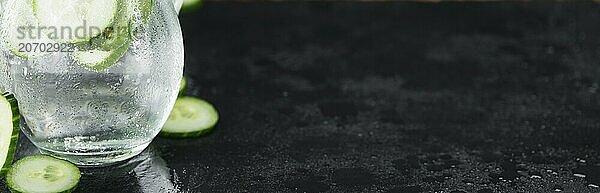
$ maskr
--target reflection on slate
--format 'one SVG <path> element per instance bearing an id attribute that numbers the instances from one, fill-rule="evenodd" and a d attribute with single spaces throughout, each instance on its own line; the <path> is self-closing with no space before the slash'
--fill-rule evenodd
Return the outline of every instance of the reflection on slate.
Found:
<path id="1" fill-rule="evenodd" d="M 481 3 L 357 3 L 294 2 L 262 3 L 208 2 L 198 11 L 182 17 L 186 47 L 186 75 L 191 79 L 187 94 L 207 99 L 219 109 L 222 118 L 214 133 L 203 138 L 178 140 L 158 138 L 143 155 L 108 171 L 86 169 L 78 192 L 411 192 L 600 192 L 600 96 L 598 92 L 600 75 L 600 4 L 579 2 Z M 32 153 L 30 144 L 22 142 L 20 156 Z"/>

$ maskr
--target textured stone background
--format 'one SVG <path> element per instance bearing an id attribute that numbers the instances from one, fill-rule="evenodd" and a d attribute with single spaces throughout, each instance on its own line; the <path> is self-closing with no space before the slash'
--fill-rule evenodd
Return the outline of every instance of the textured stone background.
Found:
<path id="1" fill-rule="evenodd" d="M 186 73 L 191 80 L 187 94 L 207 99 L 218 107 L 222 118 L 215 132 L 203 138 L 182 140 L 158 138 L 144 154 L 120 166 L 101 169 L 86 169 L 79 192 L 404 192 L 600 192 L 600 97 L 598 93 L 600 78 L 600 5 L 592 3 L 551 3 L 547 2 L 513 3 L 380 3 L 208 2 L 196 13 L 188 13 L 182 17 L 186 47 Z M 27 155 L 36 151 L 23 139 L 19 155 Z"/>

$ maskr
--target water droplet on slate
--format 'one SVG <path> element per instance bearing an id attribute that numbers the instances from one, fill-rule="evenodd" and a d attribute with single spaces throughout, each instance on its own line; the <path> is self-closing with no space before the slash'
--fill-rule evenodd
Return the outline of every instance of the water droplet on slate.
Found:
<path id="1" fill-rule="evenodd" d="M 563 190 L 563 188 L 561 186 L 557 185 L 556 184 L 553 188 L 554 191 L 559 192 Z"/>
<path id="2" fill-rule="evenodd" d="M 583 174 L 576 174 L 578 173 L 574 174 L 574 176 L 584 178 L 587 176 Z"/>
<path id="3" fill-rule="evenodd" d="M 473 185 L 474 183 L 474 181 L 468 179 L 464 179 L 461 181 L 467 185 Z"/>
<path id="4" fill-rule="evenodd" d="M 530 174 L 530 178 L 541 179 L 542 177 L 541 173 L 536 171 L 533 171 L 528 174 Z"/>

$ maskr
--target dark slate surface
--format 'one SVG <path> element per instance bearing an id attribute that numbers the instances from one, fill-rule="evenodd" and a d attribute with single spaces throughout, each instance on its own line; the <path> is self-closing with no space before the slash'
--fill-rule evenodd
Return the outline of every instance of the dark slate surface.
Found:
<path id="1" fill-rule="evenodd" d="M 204 98 L 214 103 L 221 112 L 222 119 L 214 133 L 204 138 L 181 140 L 158 138 L 146 152 L 127 163 L 117 167 L 86 170 L 78 192 L 406 192 L 600 192 L 600 97 L 598 93 L 600 78 L 600 5 L 591 3 L 449 3 L 433 4 L 411 3 L 220 3 L 208 2 L 198 13 L 189 13 L 182 18 L 186 45 L 186 73 L 191 80 L 187 94 Z M 18 155 L 23 156 L 35 151 L 24 139 Z"/>

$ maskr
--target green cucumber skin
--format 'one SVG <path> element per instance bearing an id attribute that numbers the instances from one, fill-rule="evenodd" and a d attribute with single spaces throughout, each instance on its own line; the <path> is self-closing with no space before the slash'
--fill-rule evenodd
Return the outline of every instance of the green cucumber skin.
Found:
<path id="1" fill-rule="evenodd" d="M 183 96 L 185 92 L 187 85 L 187 80 L 185 76 L 183 77 L 182 78 L 180 85 L 179 92 L 178 96 Z"/>
<path id="2" fill-rule="evenodd" d="M 88 70 L 95 72 L 101 72 L 113 66 L 128 50 L 132 41 L 132 31 L 133 29 L 132 20 L 128 14 L 127 7 L 132 5 L 127 4 L 127 0 L 119 0 L 117 4 L 121 5 L 118 13 L 114 22 L 111 26 L 112 28 L 118 30 L 108 36 L 105 32 L 93 38 L 86 42 L 82 42 L 75 45 L 81 50 L 92 50 L 96 49 L 104 51 L 112 51 L 113 53 L 109 56 L 109 60 L 104 61 L 99 64 L 92 66 L 82 65 Z M 148 22 L 154 5 L 154 0 L 137 0 L 141 10 L 144 23 Z M 127 30 L 124 29 L 126 25 Z"/>
<path id="3" fill-rule="evenodd" d="M 2 95 L 5 97 L 9 103 L 11 107 L 11 110 L 13 117 L 12 116 L 13 130 L 12 135 L 10 140 L 10 144 L 16 144 L 19 136 L 20 118 L 17 101 L 16 100 L 12 94 L 11 94 L 6 93 Z M 6 161 L 0 170 L 0 176 L 4 176 L 4 175 L 9 169 L 12 164 L 16 150 L 16 145 L 11 146 L 13 147 L 9 147 L 8 154 L 6 158 Z"/>
<path id="4" fill-rule="evenodd" d="M 126 0 L 118 0 L 119 9 L 113 22 L 113 24 L 109 27 L 117 31 L 112 34 L 106 31 L 97 36 L 92 38 L 89 41 L 77 43 L 77 47 L 81 50 L 90 50 L 97 49 L 105 51 L 110 51 L 121 47 L 131 42 L 131 31 L 133 26 L 131 24 L 132 20 L 128 12 L 127 7 L 134 5 L 128 4 Z M 140 8 L 142 16 L 142 20 L 147 23 L 154 5 L 154 0 L 139 0 L 137 5 L 141 7 Z M 127 30 L 122 29 L 127 27 Z"/>
<path id="5" fill-rule="evenodd" d="M 144 22 L 148 22 L 149 17 L 150 18 L 152 11 L 154 7 L 154 0 L 138 0 L 139 2 L 137 3 L 141 6 L 140 8 L 142 11 L 142 17 L 144 21 Z"/>
<path id="6" fill-rule="evenodd" d="M 60 192 L 56 192 L 59 193 L 70 193 L 74 191 L 76 188 L 77 190 L 77 186 L 74 186 L 74 187 L 68 190 L 67 190 Z M 9 186 L 10 191 L 13 193 L 28 193 L 26 192 L 22 192 L 18 190 L 14 189 Z"/>
<path id="7" fill-rule="evenodd" d="M 105 34 L 103 33 L 98 36 L 93 38 L 87 42 L 84 42 L 76 45 L 78 48 L 84 50 L 90 50 L 97 49 L 105 51 L 112 51 L 111 55 L 104 61 L 99 64 L 93 66 L 83 65 L 86 69 L 95 72 L 100 72 L 105 70 L 111 67 L 126 53 L 130 46 L 131 40 L 129 34 L 129 30 L 124 30 L 122 29 L 125 24 L 130 28 L 127 15 L 122 15 L 127 13 L 124 9 L 126 8 L 125 1 L 121 0 L 123 1 L 119 1 L 119 5 L 122 5 L 120 10 L 121 14 L 117 15 L 117 21 L 111 26 L 119 31 L 111 35 L 114 37 L 105 37 Z"/>
<path id="8" fill-rule="evenodd" d="M 16 50 L 12 49 L 9 51 L 14 55 L 22 59 L 26 59 L 25 60 L 29 58 L 32 58 L 33 56 L 25 54 L 23 54 L 20 52 Z"/>
<path id="9" fill-rule="evenodd" d="M 191 4 L 185 5 L 185 2 L 183 6 L 182 4 L 181 12 L 186 12 L 184 13 L 191 12 L 202 6 L 204 1 L 202 0 L 201 0 L 194 4 Z"/>
<path id="10" fill-rule="evenodd" d="M 159 135 L 162 137 L 173 138 L 193 138 L 202 136 L 210 134 L 214 129 L 216 127 L 216 123 L 215 126 L 209 128 L 203 129 L 199 131 L 194 132 L 180 133 L 169 132 L 161 131 Z"/>
<path id="11" fill-rule="evenodd" d="M 74 191 L 76 188 L 77 190 L 77 186 L 76 186 L 72 188 L 71 189 L 60 192 L 57 193 L 70 193 Z M 26 192 L 22 192 L 9 187 L 10 191 L 13 193 L 28 193 Z"/>
<path id="12" fill-rule="evenodd" d="M 95 38 L 93 37 L 89 37 L 85 39 L 75 40 L 73 42 L 69 42 L 77 45 L 83 45 L 88 44 Z M 34 14 L 34 17 L 37 18 L 39 18 L 37 11 L 37 1 L 40 1 L 38 0 L 32 0 L 32 6 Z M 115 23 L 118 18 L 117 19 L 119 11 L 121 10 L 117 8 L 116 13 L 112 15 L 116 16 L 112 18 L 110 23 Z M 123 5 L 122 2 L 126 0 L 118 0 L 118 5 Z M 101 34 L 98 36 L 102 36 L 102 32 Z M 122 7 L 124 6 L 120 6 L 118 7 Z M 39 19 L 38 19 L 38 23 L 39 23 Z M 98 37 L 97 35 L 96 37 Z"/>
<path id="13" fill-rule="evenodd" d="M 126 45 L 124 45 L 117 49 L 113 51 L 109 57 L 108 56 L 109 60 L 106 60 L 97 65 L 93 66 L 81 65 L 84 67 L 88 70 L 95 72 L 101 72 L 113 66 L 122 56 L 126 53 L 129 48 L 129 44 Z"/>
<path id="14" fill-rule="evenodd" d="M 179 100 L 194 100 L 194 102 L 197 102 L 204 103 L 204 108 L 210 108 L 214 110 L 215 121 L 214 124 L 209 127 L 204 128 L 200 128 L 196 131 L 177 132 L 169 131 L 163 127 L 159 134 L 161 137 L 176 138 L 191 138 L 198 137 L 210 134 L 218 124 L 219 122 L 220 117 L 219 113 L 214 106 L 210 103 L 204 100 L 195 97 L 189 96 L 185 96 L 178 99 Z"/>
<path id="15" fill-rule="evenodd" d="M 113 18 L 112 24 L 108 27 L 101 33 L 97 36 L 93 37 L 86 41 L 75 43 L 76 47 L 80 50 L 92 50 L 97 49 L 105 51 L 113 50 L 121 47 L 126 44 L 129 44 L 130 38 L 128 34 L 128 30 L 122 30 L 125 26 L 129 27 L 128 23 L 129 21 L 127 10 L 126 10 L 128 5 L 126 4 L 125 0 L 118 0 L 117 3 L 120 6 L 115 14 L 115 18 Z M 107 28 L 110 28 L 118 31 L 109 32 Z"/>
<path id="16" fill-rule="evenodd" d="M 17 48 L 14 48 L 18 46 L 16 46 L 10 45 L 13 43 L 9 43 L 10 53 L 20 58 L 25 60 L 31 58 L 42 56 L 49 54 L 50 53 L 40 53 L 28 54 L 19 52 Z M 34 14 L 34 18 L 37 19 L 37 13 L 34 11 L 37 9 L 36 5 L 36 1 L 39 1 L 37 0 L 30 0 L 32 4 L 33 14 Z M 37 54 L 41 54 L 37 56 L 34 55 Z M 1 91 L 0 93 L 2 93 Z"/>

